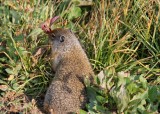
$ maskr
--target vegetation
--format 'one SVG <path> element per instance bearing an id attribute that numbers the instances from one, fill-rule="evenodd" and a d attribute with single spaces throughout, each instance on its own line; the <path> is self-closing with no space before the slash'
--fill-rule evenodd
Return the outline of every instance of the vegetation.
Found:
<path id="1" fill-rule="evenodd" d="M 86 106 L 86 110 L 81 110 L 81 114 L 86 114 L 88 111 L 91 114 L 107 114 L 111 113 L 126 114 L 156 114 L 160 113 L 160 37 L 160 0 L 98 0 L 91 2 L 92 1 L 68 0 L 5 0 L 1 0 L 0 3 L 0 81 L 0 112 L 3 113 L 17 112 L 21 113 L 25 113 L 29 112 L 34 113 L 38 110 L 35 105 L 42 106 L 42 100 L 45 92 L 51 80 L 54 76 L 52 72 L 49 60 L 49 54 L 50 50 L 47 37 L 40 28 L 39 25 L 47 19 L 57 15 L 61 17 L 53 27 L 69 28 L 77 34 L 85 49 L 96 74 L 95 79 L 97 86 L 89 85 L 86 80 L 89 102 Z M 29 101 L 25 98 L 31 98 L 36 100 Z"/>

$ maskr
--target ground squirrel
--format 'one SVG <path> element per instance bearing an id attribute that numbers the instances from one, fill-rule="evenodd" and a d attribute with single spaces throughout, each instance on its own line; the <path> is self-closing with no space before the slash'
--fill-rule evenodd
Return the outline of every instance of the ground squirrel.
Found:
<path id="1" fill-rule="evenodd" d="M 75 113 L 79 113 L 80 109 L 85 107 L 87 100 L 86 92 L 84 83 L 84 79 L 87 75 L 92 82 L 93 76 L 94 74 L 88 59 L 78 40 L 74 34 L 74 33 L 67 29 L 57 28 L 48 33 L 50 45 L 51 45 L 52 67 L 55 72 L 55 76 L 45 96 L 44 105 L 44 110 L 51 113 L 56 114 L 64 114 Z"/>

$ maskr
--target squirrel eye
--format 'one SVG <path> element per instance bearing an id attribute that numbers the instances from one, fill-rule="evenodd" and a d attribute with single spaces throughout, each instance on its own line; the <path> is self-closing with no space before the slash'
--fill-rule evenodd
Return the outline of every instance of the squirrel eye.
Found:
<path id="1" fill-rule="evenodd" d="M 64 42 L 65 37 L 63 35 L 61 36 L 60 37 L 60 42 Z"/>

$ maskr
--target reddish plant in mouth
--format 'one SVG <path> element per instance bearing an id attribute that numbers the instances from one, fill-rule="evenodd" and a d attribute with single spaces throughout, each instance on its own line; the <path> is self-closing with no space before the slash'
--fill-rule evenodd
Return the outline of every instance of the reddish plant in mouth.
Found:
<path id="1" fill-rule="evenodd" d="M 52 29 L 51 31 L 51 26 L 59 17 L 60 16 L 55 16 L 55 17 L 47 19 L 44 23 L 41 24 L 41 28 L 44 32 L 48 34 L 51 33 Z"/>

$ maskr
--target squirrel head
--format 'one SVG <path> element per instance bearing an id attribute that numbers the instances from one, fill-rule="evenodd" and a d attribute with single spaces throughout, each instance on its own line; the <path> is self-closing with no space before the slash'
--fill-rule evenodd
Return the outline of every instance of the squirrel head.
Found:
<path id="1" fill-rule="evenodd" d="M 55 70 L 60 61 L 64 58 L 70 56 L 76 51 L 78 53 L 76 49 L 81 49 L 81 48 L 80 44 L 78 40 L 74 34 L 71 30 L 61 28 L 57 28 L 53 30 L 50 28 L 51 24 L 58 18 L 56 15 L 56 17 L 49 19 L 41 25 L 42 30 L 48 35 L 49 39 L 49 43 L 51 47 L 51 54 L 53 59 L 52 63 L 53 61 L 53 69 Z"/>
<path id="2" fill-rule="evenodd" d="M 69 53 L 77 47 L 81 46 L 80 45 L 78 40 L 74 34 L 74 32 L 73 34 L 70 30 L 61 28 L 58 28 L 53 30 L 49 33 L 51 34 L 48 34 L 49 38 L 49 42 L 51 46 L 52 50 L 52 53 L 58 53 L 62 55 L 68 53 Z"/>
<path id="3" fill-rule="evenodd" d="M 55 17 L 47 19 L 42 25 L 41 23 L 41 28 L 47 35 L 48 33 L 49 39 L 49 41 L 51 45 L 52 49 L 52 53 L 56 52 L 57 53 L 62 53 L 60 54 L 66 53 L 68 52 L 76 46 L 79 46 L 79 43 L 75 35 L 70 30 L 61 28 L 57 28 L 53 30 L 52 31 L 51 26 L 59 17 L 60 16 L 55 16 Z"/>
<path id="4" fill-rule="evenodd" d="M 49 38 L 49 41 L 51 48 L 52 65 L 53 70 L 56 71 L 56 69 L 60 62 L 64 60 L 69 57 L 69 58 L 71 57 L 75 54 L 75 50 L 77 54 L 79 50 L 76 49 L 81 49 L 80 43 L 79 42 L 75 35 L 71 31 L 67 29 L 58 28 L 56 29 L 52 30 L 50 34 L 48 34 Z"/>

